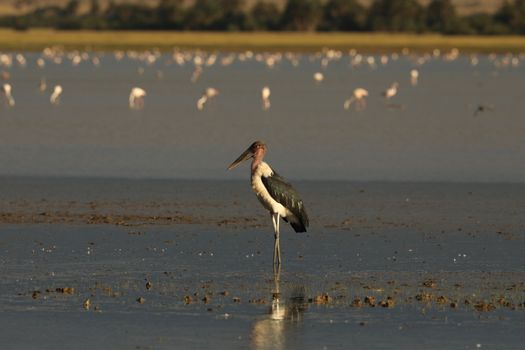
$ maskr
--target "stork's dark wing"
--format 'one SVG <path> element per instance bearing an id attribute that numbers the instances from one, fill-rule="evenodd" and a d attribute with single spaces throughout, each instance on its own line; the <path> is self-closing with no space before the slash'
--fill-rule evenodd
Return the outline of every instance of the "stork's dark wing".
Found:
<path id="1" fill-rule="evenodd" d="M 274 172 L 274 174 L 268 177 L 262 177 L 262 182 L 272 197 L 273 198 L 293 213 L 296 218 L 285 218 L 292 226 L 296 232 L 306 232 L 306 228 L 309 224 L 309 220 L 303 203 L 297 191 L 283 178 Z"/>

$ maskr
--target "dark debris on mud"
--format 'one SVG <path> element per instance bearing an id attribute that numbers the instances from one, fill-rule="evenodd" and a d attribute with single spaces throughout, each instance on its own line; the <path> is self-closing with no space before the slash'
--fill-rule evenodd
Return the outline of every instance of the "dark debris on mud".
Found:
<path id="1" fill-rule="evenodd" d="M 363 283 L 361 296 L 350 292 L 346 293 L 341 290 L 335 293 L 326 292 L 300 296 L 303 305 L 314 305 L 318 307 L 330 307 L 362 309 L 366 308 L 393 309 L 400 306 L 412 305 L 423 311 L 432 308 L 455 310 L 469 310 L 482 313 L 491 312 L 502 309 L 508 310 L 525 311 L 525 301 L 523 297 L 525 290 L 525 282 L 512 283 L 509 287 L 498 290 L 491 290 L 489 295 L 486 290 L 478 296 L 468 292 L 458 292 L 458 287 L 438 289 L 427 279 L 412 286 L 406 284 L 402 287 L 389 288 L 393 284 L 391 280 L 382 288 L 378 287 L 372 288 L 368 285 Z M 228 305 L 232 306 L 241 304 L 259 306 L 269 305 L 273 302 L 289 298 L 289 293 L 279 293 L 268 291 L 267 296 L 259 290 L 248 293 L 216 287 L 213 283 L 207 283 L 200 286 L 193 292 L 184 294 L 179 291 L 168 292 L 162 281 L 155 282 L 157 287 L 153 290 L 153 284 L 148 281 L 142 291 L 148 293 L 155 301 L 157 306 L 178 304 L 182 307 L 187 306 L 204 306 L 209 312 L 221 309 Z M 80 304 L 84 310 L 100 311 L 100 305 L 93 305 L 93 298 L 102 303 L 105 298 L 126 298 L 118 304 L 125 308 L 126 300 L 133 301 L 138 305 L 146 304 L 146 296 L 135 294 L 134 300 L 130 298 L 137 290 L 116 290 L 107 283 L 96 282 L 92 287 L 85 289 L 73 287 L 60 287 L 32 290 L 17 295 L 22 296 L 28 296 L 34 300 L 40 299 L 44 302 L 60 295 L 69 296 L 78 301 L 71 301 L 76 309 Z M 424 286 L 418 292 L 414 292 L 419 286 Z M 192 289 L 186 286 L 185 291 Z M 65 303 L 68 299 L 62 299 Z M 298 301 L 295 296 L 294 302 Z"/>

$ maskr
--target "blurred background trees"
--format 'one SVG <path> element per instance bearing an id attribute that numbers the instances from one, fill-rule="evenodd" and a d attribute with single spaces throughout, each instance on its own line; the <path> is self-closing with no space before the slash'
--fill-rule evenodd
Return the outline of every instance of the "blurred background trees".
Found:
<path id="1" fill-rule="evenodd" d="M 319 0 L 289 0 L 287 3 L 281 18 L 281 28 L 285 30 L 304 31 L 312 31 L 316 29 L 320 21 L 322 12 L 322 7 Z"/>
<path id="2" fill-rule="evenodd" d="M 33 27 L 49 27 L 63 29 L 128 30 L 132 29 L 165 30 L 242 31 L 256 30 L 325 31 L 365 31 L 410 32 L 418 33 L 429 32 L 448 34 L 481 34 L 485 35 L 514 34 L 521 35 L 525 34 L 525 0 L 506 0 L 495 13 L 477 13 L 460 16 L 451 0 L 432 0 L 424 7 L 419 0 L 371 0 L 368 7 L 363 6 L 360 0 L 284 0 L 280 6 L 274 2 L 266 0 L 253 0 L 248 7 L 246 0 L 195 0 L 190 2 L 183 0 L 158 0 L 153 4 L 145 2 L 135 3 L 117 2 L 113 0 L 69 0 L 62 6 L 51 5 L 38 7 L 24 14 L 0 16 L 0 26 L 16 28 L 21 30 Z"/>
<path id="3" fill-rule="evenodd" d="M 495 22 L 507 28 L 509 32 L 517 34 L 525 34 L 525 0 L 517 0 L 513 2 L 506 1 L 495 15 Z"/>
<path id="4" fill-rule="evenodd" d="M 161 0 L 157 8 L 157 12 L 158 24 L 160 28 L 167 29 L 182 29 L 184 25 L 184 13 L 183 0 Z M 92 0 L 97 1 L 99 0 Z"/>
<path id="5" fill-rule="evenodd" d="M 251 21 L 250 29 L 257 30 L 280 30 L 280 21 L 281 13 L 279 9 L 275 3 L 271 3 L 260 0 L 253 6 L 247 20 Z"/>
<path id="6" fill-rule="evenodd" d="M 319 26 L 319 30 L 336 31 L 361 31 L 365 29 L 366 15 L 366 9 L 356 0 L 329 0 L 324 7 L 322 21 Z"/>
<path id="7" fill-rule="evenodd" d="M 459 19 L 457 15 L 456 10 L 451 1 L 452 0 L 432 0 L 429 4 L 426 10 L 425 27 L 430 31 L 450 34 L 459 31 Z"/>
<path id="8" fill-rule="evenodd" d="M 425 9 L 415 0 L 375 0 L 372 4 L 368 12 L 368 22 L 367 29 L 374 31 L 405 32 L 420 32 L 425 30 L 424 21 Z"/>

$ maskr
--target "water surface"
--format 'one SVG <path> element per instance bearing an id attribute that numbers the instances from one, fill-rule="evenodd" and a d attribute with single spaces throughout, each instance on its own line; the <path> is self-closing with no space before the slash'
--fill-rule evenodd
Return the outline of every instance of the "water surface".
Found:
<path id="1" fill-rule="evenodd" d="M 525 174 L 523 138 L 525 123 L 522 112 L 524 96 L 522 85 L 525 71 L 521 62 L 500 68 L 503 57 L 479 56 L 479 65 L 471 66 L 469 57 L 461 56 L 453 62 L 431 57 L 422 65 L 415 64 L 417 57 L 403 56 L 383 66 L 375 56 L 376 67 L 365 64 L 353 67 L 348 55 L 329 63 L 326 69 L 321 68 L 321 59 L 314 55 L 302 55 L 296 68 L 285 58 L 272 69 L 257 60 L 236 61 L 230 66 L 216 65 L 204 68 L 201 78 L 194 84 L 189 81 L 195 66 L 190 62 L 182 66 L 175 64 L 168 55 L 162 55 L 151 65 L 128 57 L 119 62 L 110 54 L 102 55 L 100 67 L 85 60 L 76 67 L 66 58 L 59 66 L 49 61 L 43 69 L 36 66 L 37 54 L 27 54 L 28 66 L 8 68 L 17 105 L 12 110 L 2 104 L 0 108 L 0 162 L 2 174 L 121 177 L 222 179 L 245 177 L 244 171 L 226 172 L 224 168 L 254 140 L 263 138 L 269 146 L 268 159 L 274 167 L 289 178 L 316 179 L 428 181 L 522 181 Z M 361 112 L 343 110 L 343 102 L 357 86 L 369 89 L 368 109 Z M 127 105 L 129 92 L 134 85 L 144 88 L 148 94 L 143 111 L 130 111 Z M 196 101 L 207 86 L 217 87 L 221 93 L 201 113 L 196 109 Z M 50 90 L 56 83 L 64 87 L 61 105 L 52 107 L 49 102 Z M 380 94 L 395 80 L 400 83 L 399 94 L 387 103 Z M 271 110 L 261 110 L 260 91 L 265 84 L 271 88 Z M 409 72 L 413 67 L 421 71 L 418 86 L 411 86 Z M 48 91 L 39 94 L 38 83 L 42 77 L 47 77 Z M 322 71 L 326 79 L 321 83 L 315 83 L 313 77 L 315 71 Z M 488 108 L 474 117 L 479 104 Z"/>
<path id="2" fill-rule="evenodd" d="M 245 348 L 262 349 L 345 349 L 349 347 L 376 349 L 474 349 L 481 348 L 521 349 L 521 332 L 525 323 L 524 225 L 523 220 L 525 187 L 521 184 L 464 184 L 298 181 L 296 185 L 306 202 L 312 223 L 307 234 L 295 234 L 288 225 L 282 223 L 283 268 L 277 281 L 271 267 L 273 240 L 270 219 L 252 194 L 247 181 L 206 181 L 37 178 L 0 178 L 0 326 L 3 345 L 18 349 L 49 349 L 64 345 L 81 349 L 104 348 L 127 349 Z M 356 298 L 363 302 L 367 296 L 376 298 L 376 305 L 354 305 Z M 387 308 L 378 305 L 389 297 L 396 303 Z M 119 218 L 115 220 L 92 222 L 91 217 Z M 75 288 L 71 294 L 56 292 L 63 287 Z M 87 298 L 92 303 L 88 311 L 82 306 Z"/>

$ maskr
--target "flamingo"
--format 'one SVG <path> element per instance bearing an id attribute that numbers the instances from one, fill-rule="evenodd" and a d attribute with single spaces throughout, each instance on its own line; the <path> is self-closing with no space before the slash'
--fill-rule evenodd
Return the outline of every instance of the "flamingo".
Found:
<path id="1" fill-rule="evenodd" d="M 191 78 L 191 82 L 194 83 L 198 81 L 201 75 L 203 70 L 201 66 L 196 66 L 192 73 Z"/>
<path id="2" fill-rule="evenodd" d="M 145 90 L 139 87 L 133 87 L 131 90 L 129 97 L 129 107 L 132 109 L 142 109 L 144 106 L 144 98 L 147 94 Z"/>
<path id="3" fill-rule="evenodd" d="M 40 92 L 44 92 L 47 88 L 47 84 L 46 79 L 45 77 L 42 77 L 39 84 L 39 90 Z"/>
<path id="4" fill-rule="evenodd" d="M 261 93 L 263 108 L 263 110 L 267 110 L 269 109 L 271 105 L 269 97 L 270 97 L 271 92 L 269 87 L 267 86 L 266 86 L 262 89 Z"/>
<path id="5" fill-rule="evenodd" d="M 54 105 L 58 105 L 60 101 L 60 97 L 63 91 L 63 89 L 61 85 L 56 85 L 54 88 L 53 92 L 50 97 L 50 102 Z"/>
<path id="6" fill-rule="evenodd" d="M 366 89 L 360 88 L 355 88 L 353 92 L 352 96 L 348 99 L 344 101 L 344 110 L 348 110 L 353 102 L 356 102 L 356 110 L 362 110 L 366 108 L 366 99 L 364 99 L 368 96 L 368 92 Z"/>
<path id="7" fill-rule="evenodd" d="M 383 96 L 388 100 L 395 96 L 397 94 L 397 90 L 399 85 L 397 82 L 394 82 L 388 89 L 383 92 Z"/>
<path id="8" fill-rule="evenodd" d="M 413 69 L 410 71 L 411 83 L 414 87 L 415 86 L 418 84 L 419 72 L 417 69 Z"/>
<path id="9" fill-rule="evenodd" d="M 15 101 L 12 95 L 12 86 L 8 83 L 4 83 L 6 84 L 3 84 L 2 90 L 7 102 L 7 105 L 10 107 L 14 107 L 15 105 Z"/>
<path id="10" fill-rule="evenodd" d="M 218 95 L 219 91 L 215 88 L 211 87 L 208 87 L 203 93 L 202 95 L 197 102 L 197 106 L 198 110 L 203 110 L 205 105 L 208 100 Z"/>

